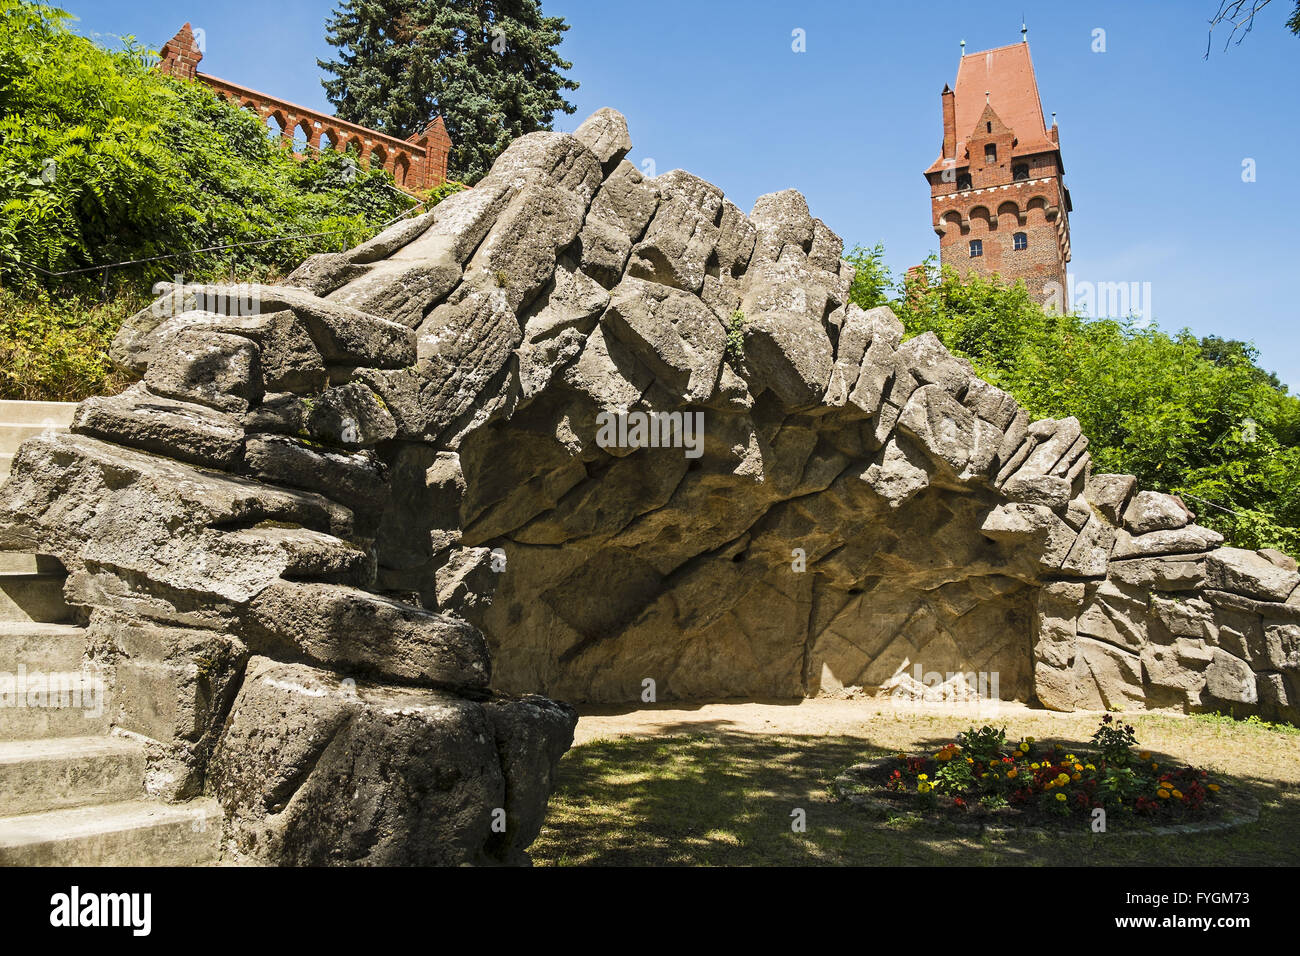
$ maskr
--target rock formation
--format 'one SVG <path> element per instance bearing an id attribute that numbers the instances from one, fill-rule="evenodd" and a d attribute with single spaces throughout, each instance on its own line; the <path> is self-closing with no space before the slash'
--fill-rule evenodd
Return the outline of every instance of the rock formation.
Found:
<path id="1" fill-rule="evenodd" d="M 240 851 L 289 862 L 401 858 L 404 842 L 440 834 L 445 859 L 516 858 L 537 832 L 554 762 L 568 745 L 573 713 L 532 693 L 573 701 L 637 702 L 652 679 L 658 699 L 950 691 L 995 674 L 998 695 L 1056 708 L 1217 707 L 1295 718 L 1300 687 L 1300 574 L 1286 556 L 1227 548 L 1174 497 L 1135 489 L 1132 476 L 1094 474 L 1077 420 L 1035 420 L 927 333 L 907 340 L 891 311 L 853 306 L 841 242 L 792 190 L 762 196 L 747 217 L 714 186 L 678 169 L 648 180 L 624 157 L 631 146 L 622 116 L 602 109 L 571 134 L 540 132 L 516 140 L 477 186 L 347 252 L 314 256 L 278 286 L 177 286 L 125 325 L 113 349 L 144 378 L 127 392 L 82 403 L 71 436 L 26 442 L 0 495 L 0 535 L 10 548 L 39 545 L 69 567 L 68 599 L 85 610 L 104 657 L 118 662 L 121 708 L 167 696 L 168 727 L 152 729 L 160 790 L 216 792 Z M 509 846 L 483 843 L 485 812 L 507 807 Z"/>

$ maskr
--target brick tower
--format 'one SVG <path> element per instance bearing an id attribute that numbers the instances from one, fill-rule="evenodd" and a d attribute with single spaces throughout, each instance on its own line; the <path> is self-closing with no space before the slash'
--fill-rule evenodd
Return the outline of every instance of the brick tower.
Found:
<path id="1" fill-rule="evenodd" d="M 963 275 L 996 273 L 1007 283 L 1023 279 L 1028 290 L 1040 302 L 1054 293 L 1063 299 L 1066 286 L 1066 265 L 1071 259 L 1068 215 L 1072 204 L 1065 184 L 1056 123 L 1046 129 L 1027 39 L 1019 43 L 961 56 L 954 90 L 945 85 L 942 95 L 943 138 L 941 156 L 924 172 L 931 189 L 933 226 L 940 239 L 940 260 Z"/>

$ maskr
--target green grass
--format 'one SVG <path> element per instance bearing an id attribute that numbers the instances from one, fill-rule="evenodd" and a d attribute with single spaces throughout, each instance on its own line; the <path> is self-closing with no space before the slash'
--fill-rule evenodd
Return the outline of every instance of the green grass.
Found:
<path id="1" fill-rule="evenodd" d="M 545 827 L 531 851 L 537 865 L 1294 865 L 1300 856 L 1300 743 L 1294 734 L 1261 724 L 1155 715 L 1129 717 L 1139 728 L 1139 742 L 1165 760 L 1203 765 L 1244 786 L 1261 803 L 1260 821 L 1227 831 L 1164 837 L 1092 834 L 1083 822 L 1078 837 L 976 835 L 950 827 L 911 823 L 879 824 L 831 796 L 830 783 L 846 766 L 901 749 L 934 747 L 965 727 L 959 718 L 882 719 L 879 733 L 868 736 L 715 733 L 594 740 L 576 747 L 562 760 Z M 1010 729 L 1082 747 L 1096 717 L 1038 718 Z M 807 832 L 791 832 L 791 811 L 806 811 Z"/>
<path id="2" fill-rule="evenodd" d="M 1256 715 L 1251 715 L 1243 719 L 1239 719 L 1230 714 L 1217 712 L 1192 715 L 1191 719 L 1212 725 L 1229 726 L 1243 725 L 1248 727 L 1262 729 L 1283 734 L 1300 735 L 1300 727 L 1288 722 L 1272 722 L 1264 720 Z"/>
<path id="3" fill-rule="evenodd" d="M 49 296 L 21 297 L 7 290 L 0 290 L 0 399 L 67 401 L 78 401 L 92 395 L 118 392 L 138 378 L 132 371 L 115 366 L 108 357 L 109 344 L 124 320 L 148 304 L 148 297 L 125 290 L 103 302 L 74 296 L 56 301 Z"/>

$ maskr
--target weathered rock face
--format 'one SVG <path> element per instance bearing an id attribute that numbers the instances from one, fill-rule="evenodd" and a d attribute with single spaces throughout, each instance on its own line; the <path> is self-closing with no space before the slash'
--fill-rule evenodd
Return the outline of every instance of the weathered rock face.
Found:
<path id="1" fill-rule="evenodd" d="M 481 183 L 348 252 L 314 257 L 278 287 L 177 287 L 124 327 L 114 351 L 146 376 L 132 391 L 83 403 L 72 436 L 25 444 L 0 498 L 6 539 L 45 542 L 72 570 L 68 596 L 96 613 L 229 637 L 218 666 L 248 669 L 220 734 L 192 729 L 174 778 L 207 779 L 228 793 L 237 847 L 297 861 L 389 859 L 428 825 L 397 793 L 357 809 L 338 794 L 371 788 L 387 754 L 443 753 L 456 783 L 408 777 L 414 791 L 433 786 L 453 830 L 480 833 L 481 808 L 499 798 L 521 833 L 535 832 L 551 769 L 572 722 L 549 704 L 491 697 L 490 692 L 609 702 L 638 702 L 652 680 L 658 699 L 898 692 L 926 695 L 971 687 L 1056 708 L 1179 706 L 1296 716 L 1300 681 L 1300 575 L 1284 556 L 1230 550 L 1175 497 L 1137 490 L 1131 476 L 1094 474 L 1077 420 L 1035 420 L 929 334 L 907 339 L 891 311 L 852 306 L 841 242 L 792 190 L 762 196 L 747 217 L 715 187 L 678 169 L 647 180 L 624 158 L 631 144 L 621 116 L 604 109 L 571 134 L 534 133 L 515 141 Z M 457 839 L 459 858 L 511 858 L 522 846 Z M 261 712 L 299 715 L 283 727 L 268 726 Z"/>

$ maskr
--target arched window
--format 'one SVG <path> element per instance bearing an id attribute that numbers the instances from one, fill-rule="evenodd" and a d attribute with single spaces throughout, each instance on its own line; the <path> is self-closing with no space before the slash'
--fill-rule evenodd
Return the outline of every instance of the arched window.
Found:
<path id="1" fill-rule="evenodd" d="M 1029 164 L 1021 163 L 1012 166 L 1013 180 L 1017 181 L 1029 179 Z"/>
<path id="2" fill-rule="evenodd" d="M 301 155 L 307 151 L 310 141 L 311 131 L 307 121 L 302 119 L 293 129 L 292 142 L 293 151 Z"/>
<path id="3" fill-rule="evenodd" d="M 970 257 L 981 257 L 983 253 L 982 244 L 982 240 L 978 239 L 974 239 L 969 242 Z"/>
<path id="4" fill-rule="evenodd" d="M 1027 235 L 1023 232 L 1016 232 L 1013 237 L 1013 246 L 1014 250 L 1023 250 L 1027 249 Z"/>

